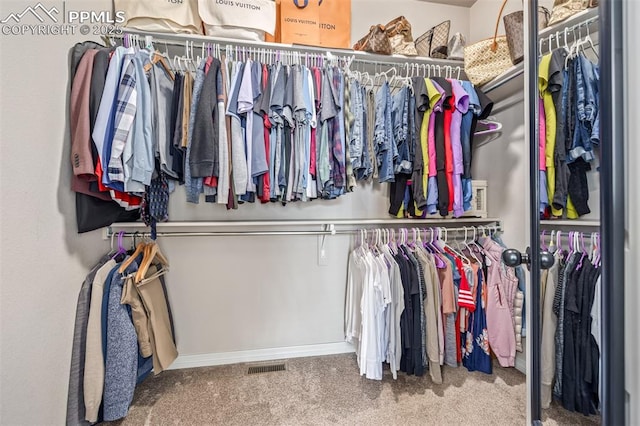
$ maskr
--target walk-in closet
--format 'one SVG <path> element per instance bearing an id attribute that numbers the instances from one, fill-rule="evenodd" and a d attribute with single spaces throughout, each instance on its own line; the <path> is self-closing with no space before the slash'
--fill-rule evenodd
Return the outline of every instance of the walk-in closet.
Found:
<path id="1" fill-rule="evenodd" d="M 631 425 L 640 422 L 637 315 L 633 265 L 640 261 L 637 180 L 633 103 L 638 65 L 633 44 L 640 7 L 629 0 L 319 0 L 49 1 L 33 4 L 22 0 L 0 3 L 2 188 L 2 354 L 0 424 L 100 424 L 351 425 L 486 424 Z"/>

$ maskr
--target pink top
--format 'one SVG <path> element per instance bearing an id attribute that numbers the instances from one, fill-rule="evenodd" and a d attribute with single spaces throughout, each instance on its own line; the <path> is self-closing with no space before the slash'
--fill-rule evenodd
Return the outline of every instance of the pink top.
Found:
<path id="1" fill-rule="evenodd" d="M 546 118 L 543 100 L 539 98 L 539 171 L 546 171 L 546 158 L 545 154 L 546 148 Z"/>
<path id="2" fill-rule="evenodd" d="M 434 87 L 440 92 L 441 96 L 437 103 L 433 107 L 430 117 L 428 131 L 428 143 L 429 165 L 429 177 L 435 177 L 437 174 L 436 147 L 435 144 L 435 114 L 442 111 L 442 106 L 444 99 L 445 90 L 438 85 L 434 82 L 433 83 Z"/>

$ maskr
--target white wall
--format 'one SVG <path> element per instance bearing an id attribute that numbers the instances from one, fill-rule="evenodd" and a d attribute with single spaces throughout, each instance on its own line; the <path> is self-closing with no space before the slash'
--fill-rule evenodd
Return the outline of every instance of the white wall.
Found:
<path id="1" fill-rule="evenodd" d="M 74 198 L 69 190 L 69 146 L 65 106 L 68 87 L 68 51 L 73 44 L 85 38 L 81 36 L 0 36 L 0 91 L 0 187 L 1 195 L 0 258 L 1 262 L 0 299 L 1 342 L 0 347 L 0 424 L 62 424 L 64 419 L 75 308 L 78 291 L 86 273 L 108 247 L 97 232 L 80 236 L 76 234 Z M 22 11 L 31 1 L 4 1 L 0 2 L 0 16 Z M 109 9 L 111 1 L 67 1 L 67 7 Z"/>
<path id="2" fill-rule="evenodd" d="M 69 145 L 66 106 L 68 87 L 68 50 L 84 36 L 0 36 L 0 103 L 1 270 L 0 293 L 0 424 L 60 424 L 64 422 L 70 358 L 77 293 L 87 272 L 109 247 L 98 232 L 76 235 L 74 198 L 69 189 Z M 335 342 L 341 341 L 348 237 L 335 237 L 327 240 L 329 266 L 319 267 L 316 262 L 317 237 L 250 239 L 174 239 L 161 242 L 173 266 L 168 279 L 180 353 L 186 355 Z M 180 193 L 171 202 L 172 219 L 256 218 L 261 219 L 354 217 L 386 217 L 386 191 L 368 188 L 335 202 L 317 202 L 307 206 L 252 206 L 228 213 L 218 207 L 204 204 L 195 207 L 184 203 Z M 408 0 L 390 2 L 354 0 L 354 39 L 366 32 L 371 24 L 389 20 L 402 13 L 414 22 L 414 36 L 445 19 L 452 19 L 452 31 L 468 32 L 468 10 Z M 112 1 L 66 0 L 67 9 L 110 10 Z M 20 11 L 33 2 L 28 0 L 0 1 L 0 17 Z M 44 1 L 45 6 L 60 5 L 61 1 Z"/>
<path id="3" fill-rule="evenodd" d="M 529 230 L 524 219 L 529 215 L 527 204 L 528 197 L 527 192 L 529 183 L 527 157 L 528 153 L 525 141 L 524 109 L 523 94 L 519 93 L 504 101 L 503 105 L 497 103 L 494 107 L 496 120 L 503 124 L 501 137 L 488 143 L 478 146 L 474 152 L 473 163 L 473 179 L 488 180 L 488 207 L 489 217 L 499 217 L 506 231 L 505 236 L 505 242 L 511 247 L 523 250 L 529 240 Z M 508 108 L 502 109 L 507 104 Z"/>

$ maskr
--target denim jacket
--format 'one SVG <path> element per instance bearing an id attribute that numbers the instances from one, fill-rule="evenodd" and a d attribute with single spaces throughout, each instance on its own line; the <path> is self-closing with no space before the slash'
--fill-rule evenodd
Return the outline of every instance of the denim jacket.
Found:
<path id="1" fill-rule="evenodd" d="M 377 159 L 379 174 L 379 183 L 395 181 L 394 170 L 394 161 L 397 156 L 397 148 L 394 139 L 392 125 L 391 110 L 392 106 L 389 85 L 385 82 L 378 91 L 375 98 L 376 108 L 375 135 L 375 150 Z"/>
<path id="2" fill-rule="evenodd" d="M 598 88 L 598 74 L 595 65 L 588 59 L 585 56 L 581 55 L 574 60 L 572 65 L 575 72 L 575 98 L 576 124 L 571 147 L 567 160 L 568 163 L 572 162 L 581 157 L 586 161 L 591 161 L 594 159 L 593 148 L 593 143 L 599 143 Z M 596 133 L 593 132 L 595 127 Z"/>

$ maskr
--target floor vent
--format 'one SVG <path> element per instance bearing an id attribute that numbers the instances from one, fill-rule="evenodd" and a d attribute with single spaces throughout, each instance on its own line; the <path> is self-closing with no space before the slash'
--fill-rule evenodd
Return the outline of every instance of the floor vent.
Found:
<path id="1" fill-rule="evenodd" d="M 250 366 L 247 373 L 249 375 L 255 374 L 266 373 L 271 372 L 286 371 L 286 365 L 283 363 L 279 363 L 277 364 L 269 364 Z"/>

